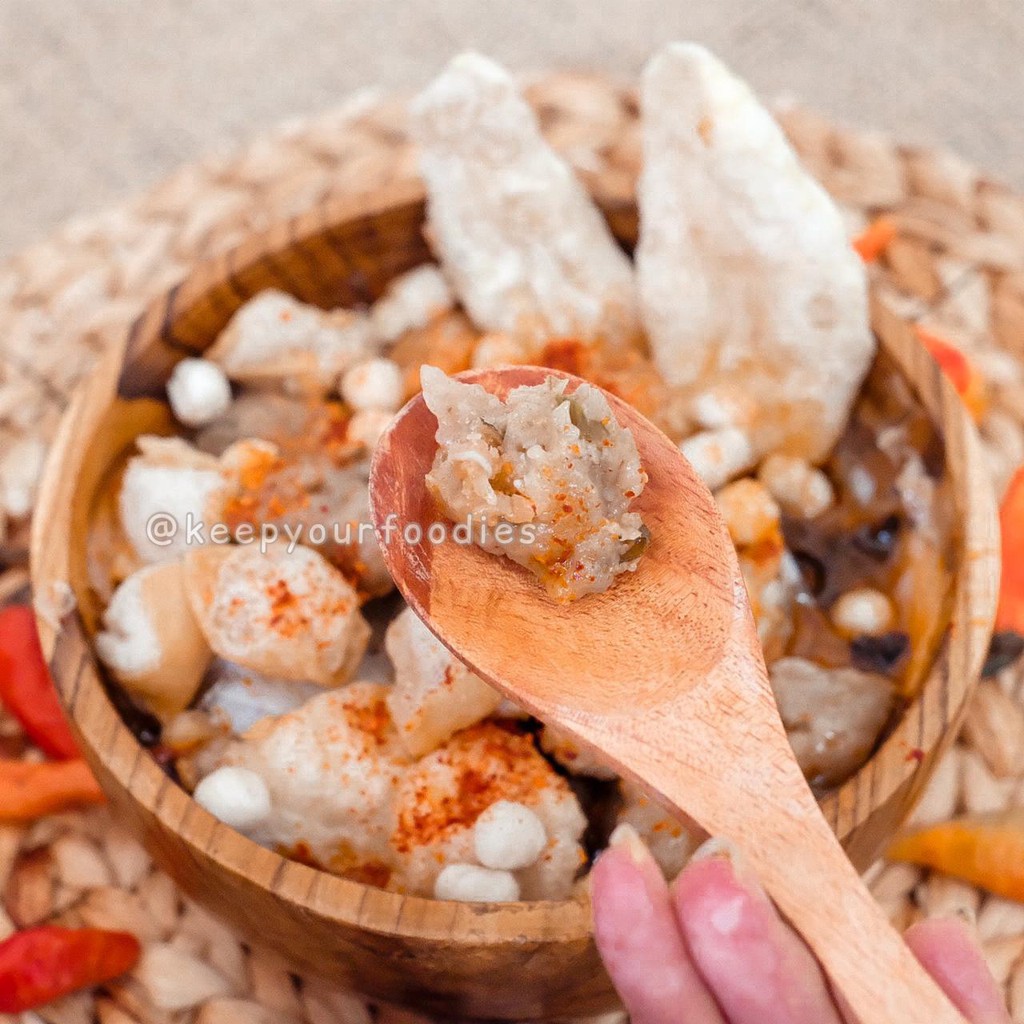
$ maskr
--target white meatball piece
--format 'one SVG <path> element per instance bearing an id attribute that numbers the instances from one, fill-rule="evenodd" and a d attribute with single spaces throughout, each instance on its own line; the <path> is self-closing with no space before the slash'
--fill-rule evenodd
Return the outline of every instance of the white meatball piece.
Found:
<path id="1" fill-rule="evenodd" d="M 493 903 L 518 901 L 520 894 L 519 885 L 514 875 L 505 870 L 493 870 L 473 864 L 450 864 L 443 869 L 435 882 L 433 895 L 436 899 L 466 902 L 478 902 Z"/>
<path id="2" fill-rule="evenodd" d="M 526 806 L 539 818 L 548 837 L 547 845 L 533 865 L 515 873 L 525 899 L 557 899 L 566 897 L 586 859 L 580 841 L 587 822 L 572 790 L 539 753 L 529 737 L 489 721 L 456 734 L 449 742 L 411 766 L 400 780 L 396 799 L 397 825 L 390 842 L 399 870 L 397 886 L 410 893 L 431 894 L 440 871 L 449 864 L 472 863 L 475 858 L 475 824 L 482 814 L 495 803 L 503 799 Z"/>
<path id="3" fill-rule="evenodd" d="M 622 573 L 634 572 L 650 537 L 632 504 L 648 481 L 631 431 L 618 423 L 602 391 L 584 383 L 569 394 L 566 381 L 549 376 L 542 384 L 513 388 L 504 401 L 478 385 L 455 381 L 433 366 L 421 368 L 424 401 L 436 418 L 438 450 L 426 479 L 427 488 L 449 520 L 487 528 L 473 531 L 473 541 L 490 553 L 511 558 L 535 576 L 554 600 L 564 602 L 607 590 Z"/>
<path id="4" fill-rule="evenodd" d="M 340 393 L 345 402 L 355 410 L 377 409 L 395 413 L 401 405 L 404 391 L 404 375 L 397 363 L 385 358 L 373 358 L 356 364 L 343 374 L 340 384 Z"/>
<path id="5" fill-rule="evenodd" d="M 754 449 L 745 433 L 737 427 L 724 427 L 695 434 L 680 443 L 679 448 L 704 483 L 713 491 L 752 468 L 756 461 Z"/>
<path id="6" fill-rule="evenodd" d="M 215 770 L 200 781 L 193 794 L 197 803 L 225 824 L 242 831 L 254 828 L 267 820 L 271 812 L 271 801 L 268 787 L 260 775 L 246 768 L 234 766 L 224 766 Z"/>
<path id="7" fill-rule="evenodd" d="M 611 780 L 617 777 L 616 772 L 599 756 L 584 748 L 566 733 L 551 725 L 545 725 L 540 734 L 540 745 L 544 752 L 567 770 L 574 774 L 600 779 Z"/>
<path id="8" fill-rule="evenodd" d="M 639 787 L 633 783 L 624 780 L 619 784 L 623 802 L 618 818 L 619 825 L 628 825 L 639 835 L 668 879 L 674 878 L 687 864 L 695 851 L 705 837 L 704 833 L 692 822 L 670 814 Z"/>
<path id="9" fill-rule="evenodd" d="M 886 595 L 875 589 L 865 587 L 848 591 L 839 597 L 831 609 L 831 620 L 840 633 L 849 638 L 864 635 L 878 635 L 886 632 L 892 628 L 895 622 L 895 611 L 892 603 Z"/>
<path id="10" fill-rule="evenodd" d="M 455 300 L 447 281 L 439 268 L 432 264 L 425 264 L 403 274 L 390 283 L 382 296 L 371 308 L 370 316 L 377 335 L 383 343 L 388 344 L 395 341 L 407 331 L 425 327 L 436 317 L 454 308 Z"/>
<path id="11" fill-rule="evenodd" d="M 316 684 L 270 677 L 217 657 L 206 675 L 206 688 L 200 701 L 200 707 L 211 715 L 213 720 L 226 726 L 234 734 L 241 735 L 263 718 L 279 716 L 298 709 L 308 700 L 323 690 Z"/>
<path id="12" fill-rule="evenodd" d="M 480 721 L 496 711 L 501 702 L 501 695 L 455 658 L 427 628 L 411 608 L 405 608 L 389 626 L 385 638 L 385 649 L 394 667 L 395 683 L 386 700 L 402 741 L 412 755 L 419 756 L 434 749 L 460 730 Z"/>
<path id="13" fill-rule="evenodd" d="M 544 825 L 536 813 L 521 803 L 501 799 L 485 810 L 477 820 L 474 829 L 474 846 L 477 859 L 484 867 L 496 870 L 511 871 L 528 867 L 536 862 L 547 846 L 548 838 Z"/>
<path id="14" fill-rule="evenodd" d="M 189 524 L 206 524 L 223 483 L 218 460 L 194 448 L 182 439 L 143 435 L 137 439 L 138 454 L 130 459 L 123 475 L 118 504 L 121 526 L 131 546 L 144 563 L 151 564 L 177 560 L 187 549 Z"/>
<path id="15" fill-rule="evenodd" d="M 383 886 L 391 881 L 393 856 L 389 841 L 395 827 L 394 790 L 407 768 L 384 702 L 385 686 L 357 681 L 344 689 L 322 693 L 288 715 L 261 720 L 225 753 L 220 764 L 247 768 L 264 779 L 270 796 L 271 812 L 249 835 L 267 847 L 281 849 L 351 878 Z"/>
<path id="16" fill-rule="evenodd" d="M 364 447 L 369 451 L 374 451 L 382 435 L 394 419 L 394 413 L 381 409 L 362 409 L 355 412 L 349 421 L 347 431 L 348 439 Z"/>
<path id="17" fill-rule="evenodd" d="M 716 494 L 716 501 L 734 544 L 741 548 L 755 545 L 778 536 L 781 514 L 778 504 L 765 487 L 756 480 L 745 478 L 727 485 Z"/>
<path id="18" fill-rule="evenodd" d="M 282 543 L 262 552 L 256 546 L 208 547 L 191 551 L 185 558 L 185 584 L 193 610 L 212 650 L 223 658 L 270 676 L 333 687 L 349 680 L 368 644 L 370 629 L 359 610 L 357 594 L 341 573 L 316 552 L 300 545 L 289 551 Z"/>
<path id="19" fill-rule="evenodd" d="M 103 615 L 103 628 L 96 638 L 96 653 L 123 687 L 144 706 L 166 722 L 189 706 L 198 690 L 212 653 L 193 613 L 185 589 L 183 568 L 180 562 L 144 567 L 127 578 L 115 591 Z"/>
<path id="20" fill-rule="evenodd" d="M 356 362 L 372 354 L 376 346 L 375 332 L 368 317 L 362 313 L 340 309 L 328 312 L 301 302 L 281 291 L 269 289 L 258 294 L 239 309 L 206 354 L 207 358 L 220 365 L 231 379 L 256 385 L 276 384 L 288 391 L 306 394 L 322 394 L 332 389 L 341 373 Z"/>
<path id="21" fill-rule="evenodd" d="M 778 503 L 785 513 L 805 519 L 813 519 L 829 508 L 834 502 L 834 490 L 828 477 L 819 469 L 802 459 L 781 454 L 772 454 L 759 467 L 758 475 L 760 480 Z"/>
<path id="22" fill-rule="evenodd" d="M 226 374 L 218 365 L 209 360 L 196 358 L 187 358 L 180 361 L 173 370 L 167 384 L 167 393 L 172 411 L 179 422 L 190 427 L 199 427 L 209 423 L 226 413 L 232 401 L 231 386 Z"/>
<path id="23" fill-rule="evenodd" d="M 894 697 L 892 682 L 884 677 L 850 668 L 827 669 L 799 657 L 785 657 L 771 665 L 770 676 L 780 713 L 794 751 L 803 771 L 811 781 L 826 785 L 837 784 L 862 763 L 873 747 L 892 710 Z"/>

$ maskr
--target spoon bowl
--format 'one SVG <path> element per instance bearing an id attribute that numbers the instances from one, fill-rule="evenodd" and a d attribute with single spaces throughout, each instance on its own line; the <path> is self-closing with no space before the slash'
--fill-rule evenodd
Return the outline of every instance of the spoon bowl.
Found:
<path id="1" fill-rule="evenodd" d="M 437 637 L 462 661 L 509 698 L 598 754 L 619 773 L 638 782 L 672 811 L 690 817 L 709 832 L 731 841 L 754 867 L 770 895 L 819 958 L 835 988 L 861 1020 L 889 1024 L 928 1019 L 932 1024 L 963 1024 L 963 1020 L 888 923 L 830 830 L 796 761 L 777 710 L 735 551 L 712 496 L 674 443 L 638 412 L 606 393 L 618 421 L 633 432 L 649 483 L 634 504 L 652 539 L 635 572 L 622 575 L 608 592 L 557 605 L 522 567 L 435 529 L 444 519 L 424 483 L 436 450 L 436 420 L 419 395 L 397 416 L 377 447 L 369 479 L 371 511 L 387 565 L 401 593 Z M 582 380 L 536 366 L 463 372 L 457 379 L 477 384 L 504 399 L 512 388 L 542 383 L 550 375 L 567 379 L 570 394 Z"/>

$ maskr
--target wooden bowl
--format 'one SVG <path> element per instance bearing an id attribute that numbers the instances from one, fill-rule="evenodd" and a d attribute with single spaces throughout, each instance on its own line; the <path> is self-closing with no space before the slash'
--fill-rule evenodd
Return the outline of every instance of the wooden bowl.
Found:
<path id="1" fill-rule="evenodd" d="M 615 997 L 595 950 L 586 900 L 481 906 L 402 896 L 335 877 L 271 853 L 222 825 L 172 782 L 129 731 L 111 702 L 88 641 L 99 611 L 86 581 L 84 536 L 100 484 L 140 432 L 174 429 L 161 400 L 169 370 L 186 354 L 203 352 L 245 299 L 272 285 L 322 307 L 373 301 L 390 279 L 429 258 L 423 235 L 424 198 L 416 186 L 404 186 L 360 201 L 328 202 L 197 268 L 185 281 L 150 306 L 77 394 L 64 419 L 47 468 L 34 523 L 30 555 L 37 593 L 70 580 L 80 604 L 56 632 L 42 623 L 44 642 L 60 692 L 88 757 L 117 814 L 136 828 L 155 859 L 191 895 L 252 938 L 280 950 L 299 970 L 316 972 L 375 996 L 445 1013 L 507 1019 L 586 1015 L 615 1006 Z M 911 383 L 943 436 L 961 529 L 950 559 L 956 567 L 951 626 L 920 695 L 869 763 L 822 803 L 823 811 L 859 867 L 871 862 L 905 816 L 955 733 L 988 647 L 998 579 L 996 510 L 973 426 L 934 362 L 899 319 L 879 307 L 874 324 L 884 348 Z M 636 241 L 636 211 L 621 203 L 601 203 L 613 230 L 626 245 Z"/>

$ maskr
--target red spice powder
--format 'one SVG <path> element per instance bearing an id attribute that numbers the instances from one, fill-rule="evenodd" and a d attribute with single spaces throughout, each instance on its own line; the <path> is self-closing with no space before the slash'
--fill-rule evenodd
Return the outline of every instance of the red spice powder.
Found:
<path id="1" fill-rule="evenodd" d="M 400 810 L 398 825 L 392 843 L 400 854 L 436 842 L 451 832 L 472 826 L 483 811 L 501 798 L 531 805 L 541 790 L 565 785 L 538 752 L 531 737 L 505 728 L 495 723 L 483 723 L 459 733 L 438 756 L 435 763 L 451 767 L 451 777 L 441 787 L 432 781 L 429 771 L 414 771 L 415 789 L 413 799 Z"/>

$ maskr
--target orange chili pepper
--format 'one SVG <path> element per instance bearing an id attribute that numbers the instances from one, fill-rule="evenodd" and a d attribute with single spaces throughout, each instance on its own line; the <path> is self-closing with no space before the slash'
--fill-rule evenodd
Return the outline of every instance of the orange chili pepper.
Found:
<path id="1" fill-rule="evenodd" d="M 914 830 L 896 839 L 887 852 L 889 860 L 908 862 L 937 870 L 1010 899 L 1024 901 L 1024 811 L 1016 809 L 1009 812 L 967 817 Z"/>
<path id="2" fill-rule="evenodd" d="M 41 926 L 17 933 L 0 944 L 0 1013 L 15 1014 L 42 1006 L 70 993 L 110 981 L 124 974 L 136 964 L 141 954 L 141 947 L 137 938 L 129 933 L 87 928 L 71 929 L 54 926 Z"/>
<path id="3" fill-rule="evenodd" d="M 50 757 L 63 759 L 80 757 L 80 751 L 63 711 L 40 646 L 34 615 L 30 607 L 15 605 L 0 610 L 0 700 L 19 721 L 32 742 Z"/>
<path id="4" fill-rule="evenodd" d="M 100 803 L 106 800 L 88 765 L 82 758 L 64 761 L 39 763 L 9 760 L 0 760 L 0 822 L 30 820 L 79 805 Z"/>
<path id="5" fill-rule="evenodd" d="M 975 420 L 980 420 L 986 411 L 987 401 L 984 377 L 959 348 L 918 324 L 916 330 L 919 340 L 923 343 L 955 388 Z"/>
<path id="6" fill-rule="evenodd" d="M 873 221 L 853 242 L 853 246 L 865 263 L 875 262 L 885 251 L 896 236 L 896 225 L 892 218 L 881 216 Z"/>
<path id="7" fill-rule="evenodd" d="M 995 628 L 997 632 L 1011 631 L 1024 636 L 1024 466 L 1016 471 L 1007 489 L 1000 508 L 1001 545 L 1002 551 L 1002 571 L 1000 587 L 1000 596 Z"/>

